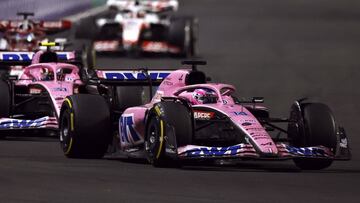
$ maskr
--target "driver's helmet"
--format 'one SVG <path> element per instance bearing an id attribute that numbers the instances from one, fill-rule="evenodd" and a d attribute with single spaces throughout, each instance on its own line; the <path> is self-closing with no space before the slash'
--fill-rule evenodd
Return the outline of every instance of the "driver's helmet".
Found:
<path id="1" fill-rule="evenodd" d="M 217 97 L 215 92 L 211 90 L 207 89 L 195 89 L 192 94 L 191 102 L 193 105 L 202 104 L 216 103 L 217 101 Z"/>
<path id="2" fill-rule="evenodd" d="M 60 81 L 64 81 L 65 79 L 65 75 L 62 69 L 58 69 L 57 72 L 56 76 L 57 74 L 57 80 Z"/>
<path id="3" fill-rule="evenodd" d="M 137 18 L 145 18 L 146 12 L 142 10 L 139 10 L 137 13 Z"/>
<path id="4" fill-rule="evenodd" d="M 48 70 L 49 69 L 43 68 L 41 70 L 41 80 L 44 81 L 49 81 L 54 79 L 54 75 L 53 72 Z"/>

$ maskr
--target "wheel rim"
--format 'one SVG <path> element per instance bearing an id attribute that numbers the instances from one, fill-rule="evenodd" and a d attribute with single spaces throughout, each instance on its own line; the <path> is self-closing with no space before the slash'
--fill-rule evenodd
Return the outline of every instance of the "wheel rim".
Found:
<path id="1" fill-rule="evenodd" d="M 153 160 L 158 147 L 159 147 L 159 141 L 158 132 L 159 132 L 157 123 L 157 119 L 153 118 L 150 123 L 148 128 L 147 137 L 145 143 L 145 149 L 148 155 L 150 160 Z"/>
<path id="2" fill-rule="evenodd" d="M 64 115 L 61 120 L 60 131 L 60 140 L 61 146 L 65 154 L 68 154 L 70 151 L 72 143 L 72 138 L 70 134 L 70 124 L 69 115 L 67 111 L 63 113 L 65 114 Z"/>

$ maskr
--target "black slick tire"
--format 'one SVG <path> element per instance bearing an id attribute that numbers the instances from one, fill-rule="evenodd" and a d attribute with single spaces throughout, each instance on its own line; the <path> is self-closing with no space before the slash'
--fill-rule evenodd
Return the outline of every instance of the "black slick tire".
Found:
<path id="1" fill-rule="evenodd" d="M 146 129 L 145 142 L 145 152 L 148 160 L 153 166 L 158 167 L 162 167 L 177 166 L 176 159 L 166 156 L 165 149 L 168 143 L 165 143 L 172 138 L 170 136 L 175 135 L 176 143 L 177 148 L 178 147 L 187 145 L 192 143 L 193 127 L 192 114 L 188 108 L 182 104 L 170 101 L 165 101 L 156 104 L 152 110 L 149 116 Z"/>
<path id="2" fill-rule="evenodd" d="M 99 95 L 78 94 L 67 97 L 62 106 L 59 122 L 60 134 L 60 143 L 64 153 L 64 155 L 70 158 L 102 158 L 106 152 L 108 146 L 111 140 L 111 123 L 109 106 L 108 105 L 104 98 Z"/>
<path id="3" fill-rule="evenodd" d="M 116 110 L 123 111 L 127 108 L 137 106 L 139 106 L 143 104 L 145 99 L 144 98 L 144 88 L 139 86 L 134 86 L 126 87 L 122 86 L 118 86 L 116 87 L 115 88 L 115 98 L 114 107 Z"/>
<path id="4" fill-rule="evenodd" d="M 169 33 L 168 40 L 170 44 L 180 48 L 180 53 L 176 56 L 185 57 L 192 57 L 196 55 L 197 46 L 196 48 L 197 28 L 198 30 L 197 24 L 194 17 L 173 17 L 171 20 L 171 24 L 169 27 Z"/>
<path id="5" fill-rule="evenodd" d="M 320 103 L 305 103 L 301 105 L 301 112 L 298 112 L 302 115 L 298 119 L 296 126 L 296 130 L 294 126 L 289 126 L 288 132 L 289 131 L 292 142 L 291 144 L 297 147 L 322 146 L 335 150 L 337 145 L 336 128 L 335 120 L 331 111 L 327 105 Z M 323 169 L 329 167 L 332 163 L 334 159 L 299 158 L 295 158 L 294 162 L 297 167 L 304 170 L 318 170 Z"/>

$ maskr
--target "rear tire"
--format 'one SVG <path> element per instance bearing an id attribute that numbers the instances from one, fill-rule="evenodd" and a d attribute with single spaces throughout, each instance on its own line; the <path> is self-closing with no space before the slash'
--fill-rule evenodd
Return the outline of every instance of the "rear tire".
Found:
<path id="1" fill-rule="evenodd" d="M 10 104 L 11 106 L 10 98 L 11 100 L 10 92 L 8 84 L 4 81 L 0 79 L 0 114 L 0 118 L 8 118 L 10 115 Z M 7 133 L 6 131 L 1 131 L 0 129 L 0 139 L 2 139 L 6 137 Z"/>
<path id="2" fill-rule="evenodd" d="M 187 107 L 179 103 L 171 102 L 161 102 L 156 104 L 149 115 L 149 119 L 147 124 L 145 142 L 145 152 L 148 160 L 152 165 L 156 167 L 160 167 L 177 166 L 176 159 L 166 156 L 165 149 L 169 141 L 172 140 L 173 136 L 175 137 L 175 147 L 185 146 L 191 144 L 192 140 L 193 130 L 193 123 L 191 113 Z"/>
<path id="3" fill-rule="evenodd" d="M 62 106 L 59 122 L 60 134 L 60 143 L 65 155 L 70 158 L 102 158 L 106 152 L 108 146 L 111 140 L 111 127 L 110 110 L 108 105 L 104 98 L 98 95 L 79 94 L 67 97 Z"/>
<path id="4" fill-rule="evenodd" d="M 334 118 L 332 113 L 330 109 L 327 105 L 320 103 L 305 103 L 300 105 L 301 107 L 301 112 L 296 109 L 295 105 L 293 107 L 290 120 L 296 119 L 298 123 L 294 124 L 289 124 L 288 130 L 290 139 L 292 140 L 292 145 L 296 147 L 302 147 L 317 146 L 321 145 L 331 149 L 335 152 L 337 144 L 336 130 L 336 126 Z M 332 163 L 334 159 L 323 159 L 295 158 L 294 161 L 296 166 L 301 169 L 308 170 L 316 170 L 323 169 L 329 167 Z"/>
<path id="5" fill-rule="evenodd" d="M 96 39 L 99 40 L 117 40 L 122 39 L 122 28 L 120 24 L 118 23 L 114 23 L 110 24 L 106 24 L 99 28 L 98 35 L 97 33 Z"/>
<path id="6" fill-rule="evenodd" d="M 5 80 L 7 75 L 9 74 L 10 70 L 9 69 L 11 68 L 6 67 L 2 67 L 0 70 L 0 80 Z"/>
<path id="7" fill-rule="evenodd" d="M 82 58 L 83 64 L 84 64 L 86 68 L 91 69 L 95 69 L 96 65 L 96 53 L 93 47 L 93 43 L 92 42 L 88 42 L 83 48 L 83 53 Z"/>
<path id="8" fill-rule="evenodd" d="M 75 28 L 75 39 L 94 39 L 98 32 L 98 28 L 95 22 L 95 18 L 87 18 L 81 20 L 78 23 Z"/>
<path id="9" fill-rule="evenodd" d="M 128 108 L 131 107 L 143 105 L 144 102 L 145 104 L 144 92 L 144 88 L 139 86 L 135 86 L 125 87 L 124 87 L 119 86 L 115 87 L 116 94 L 115 98 L 116 98 L 114 105 L 115 105 L 114 108 L 118 110 L 123 111 Z"/>
<path id="10" fill-rule="evenodd" d="M 177 56 L 184 57 L 191 57 L 196 56 L 197 49 L 196 45 L 197 37 L 197 33 L 198 25 L 193 17 L 179 17 L 175 18 L 171 18 L 171 24 L 169 28 L 169 38 L 168 40 L 170 44 L 180 48 L 180 52 Z"/>

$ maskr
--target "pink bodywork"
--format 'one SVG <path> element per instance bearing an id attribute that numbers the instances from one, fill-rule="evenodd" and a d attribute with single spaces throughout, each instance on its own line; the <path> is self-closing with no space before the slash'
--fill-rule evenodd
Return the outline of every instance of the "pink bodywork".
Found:
<path id="1" fill-rule="evenodd" d="M 144 142 L 144 137 L 145 131 L 144 122 L 145 114 L 148 109 L 152 108 L 155 103 L 160 102 L 162 97 L 181 97 L 191 101 L 190 94 L 188 98 L 182 93 L 189 89 L 200 88 L 205 88 L 213 90 L 218 97 L 217 103 L 207 104 L 193 105 L 193 107 L 206 107 L 221 112 L 229 117 L 240 129 L 247 134 L 254 144 L 262 153 L 277 155 L 278 153 L 278 149 L 268 133 L 264 129 L 257 119 L 243 106 L 235 103 L 230 94 L 235 91 L 235 87 L 231 85 L 215 83 L 191 85 L 185 86 L 185 79 L 190 70 L 183 69 L 181 70 L 177 70 L 169 74 L 160 85 L 150 103 L 139 107 L 133 107 L 126 109 L 121 118 L 124 119 L 124 116 L 131 120 L 132 125 L 138 135 L 138 139 L 134 139 L 128 126 L 123 126 L 124 120 L 120 124 L 119 128 L 120 136 L 120 144 L 123 149 L 135 146 Z M 178 148 L 178 155 L 185 150 L 192 146 L 188 144 L 187 148 Z M 259 108 L 266 108 L 261 106 L 256 106 Z M 246 125 L 247 123 L 251 123 L 251 125 Z"/>
<path id="2" fill-rule="evenodd" d="M 15 84 L 15 85 L 20 86 L 30 86 L 39 85 L 46 89 L 50 96 L 55 108 L 57 117 L 60 115 L 60 109 L 63 102 L 66 97 L 72 95 L 74 92 L 74 86 L 78 86 L 83 84 L 80 78 L 79 73 L 79 68 L 75 65 L 64 63 L 39 63 L 39 57 L 44 52 L 40 51 L 35 54 L 32 60 L 32 65 L 26 67 L 23 73 Z M 49 70 L 54 73 L 54 79 L 49 81 L 41 80 L 41 70 L 44 68 Z M 69 69 L 72 71 L 68 74 L 64 74 L 63 80 L 59 81 L 58 79 L 58 75 L 61 69 Z"/>
<path id="3" fill-rule="evenodd" d="M 48 91 L 55 108 L 57 116 L 59 116 L 61 106 L 65 98 L 73 94 L 74 85 L 82 85 L 80 78 L 78 73 L 79 71 L 78 67 L 70 64 L 62 63 L 42 63 L 38 64 L 31 65 L 25 68 L 24 72 L 20 78 L 15 84 L 18 86 L 28 86 L 30 87 L 36 85 L 40 85 Z M 41 68 L 45 68 L 50 69 L 54 72 L 54 80 L 44 81 L 40 80 L 40 72 Z M 59 70 L 64 68 L 73 70 L 70 74 L 66 74 L 63 81 L 57 81 L 57 75 Z"/>
<path id="4" fill-rule="evenodd" d="M 47 117 L 49 116 L 43 118 L 44 122 L 41 126 L 43 128 L 57 128 L 57 119 L 60 114 L 61 105 L 66 97 L 74 94 L 74 89 L 79 86 L 84 84 L 80 79 L 79 72 L 79 68 L 75 65 L 64 63 L 39 63 L 40 55 L 44 52 L 40 51 L 33 56 L 32 60 L 32 64 L 24 68 L 23 72 L 18 80 L 14 82 L 14 86 L 25 86 L 29 87 L 29 90 L 33 88 L 35 89 L 39 86 L 43 88 L 48 92 L 50 97 L 53 104 L 56 115 L 55 117 Z M 54 74 L 52 80 L 43 80 L 41 74 L 44 69 L 46 69 Z M 59 72 L 63 69 L 67 69 L 69 73 L 67 74 L 63 74 L 61 78 Z M 10 118 L 1 118 L 0 121 L 4 122 L 8 122 L 14 120 Z M 26 122 L 26 120 L 15 119 L 19 122 Z M 70 59 L 74 58 L 74 56 L 67 57 Z"/>

